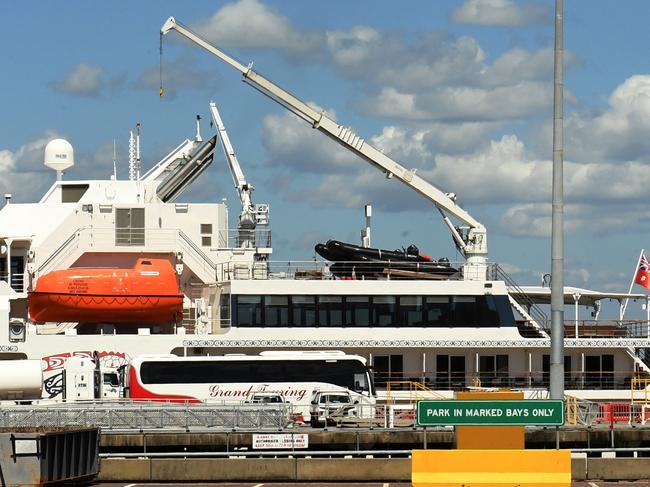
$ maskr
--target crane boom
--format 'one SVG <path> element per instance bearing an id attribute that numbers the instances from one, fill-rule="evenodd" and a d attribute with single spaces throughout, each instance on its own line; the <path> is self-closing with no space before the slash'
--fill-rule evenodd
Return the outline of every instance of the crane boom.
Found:
<path id="1" fill-rule="evenodd" d="M 318 111 L 252 69 L 252 63 L 245 66 L 175 20 L 170 16 L 161 29 L 161 37 L 173 29 L 242 73 L 244 81 L 260 91 L 309 123 L 315 128 L 365 160 L 390 177 L 395 177 L 433 203 L 441 212 L 458 246 L 468 261 L 464 273 L 465 279 L 484 280 L 486 273 L 487 247 L 486 228 L 456 203 L 453 196 L 442 191 L 416 174 L 416 169 L 407 169 L 354 133 L 351 128 L 340 125 L 330 118 L 322 111 Z M 450 221 L 447 215 L 452 216 L 468 227 L 468 231 L 462 234 Z"/>
<path id="2" fill-rule="evenodd" d="M 254 187 L 248 184 L 246 180 L 234 150 L 219 112 L 214 102 L 210 102 L 210 109 L 212 118 L 218 132 L 222 147 L 227 160 L 234 183 L 240 199 L 241 207 L 241 211 L 239 219 L 239 229 L 254 229 L 256 226 L 255 208 L 252 203 L 251 195 Z"/>

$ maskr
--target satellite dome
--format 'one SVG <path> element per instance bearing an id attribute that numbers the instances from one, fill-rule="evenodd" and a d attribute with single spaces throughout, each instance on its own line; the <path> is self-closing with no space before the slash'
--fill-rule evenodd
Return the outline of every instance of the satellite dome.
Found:
<path id="1" fill-rule="evenodd" d="M 57 171 L 63 171 L 73 166 L 74 164 L 74 153 L 72 145 L 68 141 L 59 138 L 51 141 L 46 145 L 44 155 L 44 164 L 45 166 Z"/>

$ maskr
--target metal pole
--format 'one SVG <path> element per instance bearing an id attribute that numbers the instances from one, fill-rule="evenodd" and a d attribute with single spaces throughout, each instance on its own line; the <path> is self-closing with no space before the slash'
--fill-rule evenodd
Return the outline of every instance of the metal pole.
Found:
<path id="1" fill-rule="evenodd" d="M 639 268 L 639 266 L 645 250 L 642 248 L 633 272 L 630 285 L 628 291 L 628 295 L 631 294 L 636 278 Z M 619 320 L 624 320 L 624 317 L 627 306 L 628 305 L 629 297 L 627 297 L 623 305 L 619 309 Z"/>
<path id="2" fill-rule="evenodd" d="M 564 268 L 563 199 L 563 0 L 555 0 L 554 92 L 553 149 L 552 225 L 551 312 L 551 346 L 550 369 L 550 399 L 562 400 L 564 395 L 564 278 L 563 274 Z"/>

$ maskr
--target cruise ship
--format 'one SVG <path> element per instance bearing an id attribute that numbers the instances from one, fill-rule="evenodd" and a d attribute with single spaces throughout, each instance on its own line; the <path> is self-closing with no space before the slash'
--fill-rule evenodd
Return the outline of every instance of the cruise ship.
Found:
<path id="1" fill-rule="evenodd" d="M 443 192 L 334 121 L 235 60 L 170 18 L 161 32 L 177 31 L 241 72 L 246 81 L 379 170 L 422 195 L 439 210 L 465 262 L 433 261 L 413 248 L 392 252 L 369 248 L 369 231 L 361 245 L 313 242 L 323 259 L 282 263 L 273 260 L 268 204 L 254 204 L 251 191 L 214 102 L 209 107 L 217 133 L 204 142 L 197 119 L 196 131 L 156 164 L 142 164 L 139 155 L 139 136 L 131 134 L 128 180 L 75 180 L 59 177 L 37 203 L 12 203 L 9 194 L 0 212 L 0 359 L 41 359 L 44 373 L 43 396 L 56 399 L 62 392 L 62 371 L 66 358 L 77 356 L 97 357 L 105 367 L 119 367 L 140 354 L 172 354 L 180 356 L 255 354 L 270 350 L 339 350 L 367 358 L 379 393 L 413 388 L 439 396 L 452 397 L 454 391 L 469 388 L 510 388 L 524 390 L 529 397 L 545 397 L 549 379 L 549 322 L 542 307 L 550 301 L 550 288 L 518 286 L 488 255 L 486 228 L 456 203 L 454 195 Z M 650 364 L 645 352 L 650 345 L 649 320 L 624 321 L 622 311 L 617 320 L 600 321 L 600 303 L 611 298 L 621 305 L 630 298 L 648 304 L 646 294 L 604 293 L 578 288 L 565 288 L 565 302 L 576 317 L 565 324 L 565 393 L 579 398 L 629 400 L 632 394 L 646 395 Z M 182 203 L 177 200 L 203 174 L 222 145 L 240 198 L 234 229 L 229 226 L 229 207 L 224 203 Z M 44 163 L 59 173 L 71 165 L 73 151 L 67 142 L 57 139 L 46 147 Z M 580 307 L 591 307 L 593 320 L 579 319 Z"/>

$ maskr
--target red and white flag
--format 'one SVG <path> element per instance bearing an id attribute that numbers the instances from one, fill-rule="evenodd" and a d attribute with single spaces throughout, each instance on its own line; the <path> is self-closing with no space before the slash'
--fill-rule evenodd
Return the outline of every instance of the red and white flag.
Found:
<path id="1" fill-rule="evenodd" d="M 639 261 L 639 265 L 636 274 L 634 282 L 650 290 L 650 265 L 644 253 L 643 253 Z"/>

